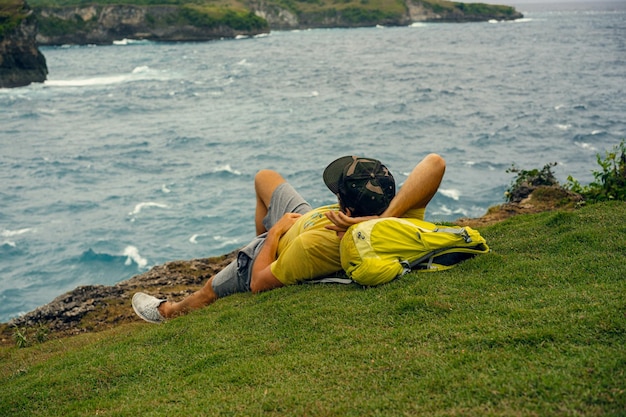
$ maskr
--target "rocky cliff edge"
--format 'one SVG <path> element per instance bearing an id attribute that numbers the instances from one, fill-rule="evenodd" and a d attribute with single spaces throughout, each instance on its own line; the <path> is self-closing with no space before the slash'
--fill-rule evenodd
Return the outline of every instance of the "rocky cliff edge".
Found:
<path id="1" fill-rule="evenodd" d="M 46 339 L 104 330 L 125 323 L 142 321 L 134 313 L 131 306 L 132 295 L 138 291 L 144 291 L 160 298 L 179 300 L 202 287 L 206 280 L 229 264 L 235 257 L 236 251 L 218 257 L 173 261 L 154 267 L 149 271 L 112 286 L 96 285 L 82 286 L 58 297 L 50 303 L 24 315 L 13 319 L 8 323 L 0 323 L 0 345 L 10 345 L 15 343 L 14 337 L 17 331 L 29 340 L 37 340 L 37 335 L 45 335 Z M 456 224 L 478 228 L 486 226 L 520 214 L 528 214 L 554 210 L 570 210 L 576 208 L 582 201 L 581 196 L 559 186 L 540 186 L 527 188 L 511 202 L 493 207 L 482 218 L 470 219 L 466 218 L 457 220 Z"/>
<path id="2" fill-rule="evenodd" d="M 32 12 L 23 0 L 6 0 L 0 6 L 0 88 L 9 88 L 25 86 L 35 82 L 45 82 L 48 72 L 45 58 L 38 48 L 36 41 L 37 28 L 36 21 Z"/>

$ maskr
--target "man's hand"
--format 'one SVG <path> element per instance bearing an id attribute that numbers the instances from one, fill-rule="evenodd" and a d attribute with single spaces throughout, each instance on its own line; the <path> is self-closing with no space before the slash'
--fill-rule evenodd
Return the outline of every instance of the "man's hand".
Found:
<path id="1" fill-rule="evenodd" d="M 381 216 L 372 216 L 352 217 L 340 211 L 327 211 L 326 216 L 333 224 L 326 226 L 327 229 L 332 230 L 336 232 L 339 238 L 342 238 L 345 233 L 349 227 L 355 224 L 365 221 L 378 218 Z"/>
<path id="2" fill-rule="evenodd" d="M 285 234 L 302 215 L 298 213 L 285 213 L 279 221 L 275 223 L 273 227 L 269 230 L 273 233 L 276 233 L 279 237 Z"/>

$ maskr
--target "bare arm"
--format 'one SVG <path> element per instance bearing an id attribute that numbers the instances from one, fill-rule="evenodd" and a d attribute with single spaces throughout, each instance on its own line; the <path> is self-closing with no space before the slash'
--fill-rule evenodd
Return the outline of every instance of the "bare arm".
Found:
<path id="1" fill-rule="evenodd" d="M 253 264 L 250 287 L 252 292 L 256 293 L 280 287 L 284 285 L 273 274 L 271 270 L 271 265 L 277 258 L 277 252 L 280 239 L 291 227 L 301 215 L 297 213 L 287 213 L 270 229 L 263 245 Z"/>
<path id="2" fill-rule="evenodd" d="M 339 233 L 344 232 L 352 225 L 363 221 L 381 217 L 400 217 L 411 209 L 425 208 L 437 191 L 445 172 L 445 160 L 437 154 L 429 154 L 421 162 L 416 165 L 403 185 L 391 202 L 388 208 L 379 216 L 353 217 L 337 211 L 328 212 L 327 217 L 334 224 L 326 227 Z"/>

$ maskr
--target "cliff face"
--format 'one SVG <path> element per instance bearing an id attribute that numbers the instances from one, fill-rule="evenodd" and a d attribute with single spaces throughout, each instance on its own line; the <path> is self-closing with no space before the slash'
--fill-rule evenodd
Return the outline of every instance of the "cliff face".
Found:
<path id="1" fill-rule="evenodd" d="M 273 0 L 249 0 L 249 15 L 232 13 L 228 18 L 214 18 L 193 7 L 181 6 L 96 5 L 55 8 L 36 8 L 41 30 L 37 37 L 38 43 L 46 45 L 77 44 L 108 44 L 124 38 L 163 41 L 201 41 L 235 37 L 239 35 L 251 36 L 274 29 L 279 30 L 340 27 L 360 27 L 380 25 L 396 26 L 410 24 L 414 22 L 453 22 L 499 20 L 509 20 L 523 17 L 512 8 L 484 5 L 479 8 L 466 7 L 461 3 L 408 0 L 394 9 L 368 9 L 364 7 L 353 6 L 342 8 L 333 6 L 302 9 L 288 8 Z"/>
<path id="2" fill-rule="evenodd" d="M 12 2 L 13 9 L 3 9 L 0 15 L 0 88 L 10 88 L 24 86 L 34 82 L 45 82 L 48 72 L 45 58 L 38 48 L 36 42 L 37 25 L 34 18 L 24 1 Z"/>
<path id="3" fill-rule="evenodd" d="M 250 36 L 269 31 L 265 21 L 256 17 L 246 22 L 246 16 L 235 16 L 234 23 L 228 26 L 185 7 L 171 6 L 152 6 L 118 5 L 102 6 L 90 5 L 86 6 L 55 8 L 42 8 L 36 10 L 40 24 L 40 31 L 37 36 L 37 41 L 44 45 L 81 44 L 109 44 L 116 40 L 126 39 L 143 39 L 157 41 L 202 41 L 236 37 L 240 35 Z"/>

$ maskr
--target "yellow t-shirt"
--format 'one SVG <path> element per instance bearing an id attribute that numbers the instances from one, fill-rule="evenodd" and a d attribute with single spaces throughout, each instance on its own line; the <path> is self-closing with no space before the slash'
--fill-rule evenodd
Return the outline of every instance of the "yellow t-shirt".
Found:
<path id="1" fill-rule="evenodd" d="M 324 213 L 333 210 L 339 210 L 339 206 L 335 204 L 318 208 L 307 213 L 297 220 L 285 235 L 280 238 L 277 254 L 277 260 L 271 264 L 271 270 L 274 276 L 286 286 L 310 279 L 326 276 L 341 270 L 341 265 L 339 253 L 339 239 L 334 231 L 326 229 L 325 226 L 331 224 Z"/>
<path id="2" fill-rule="evenodd" d="M 285 235 L 280 238 L 277 254 L 277 260 L 271 264 L 272 274 L 281 282 L 286 285 L 291 285 L 299 282 L 330 275 L 341 270 L 340 251 L 339 252 L 340 240 L 335 232 L 325 228 L 330 222 L 324 214 L 331 210 L 339 210 L 339 206 L 335 204 L 315 209 L 307 213 L 297 220 Z M 424 219 L 425 208 L 408 210 L 402 217 Z"/>

